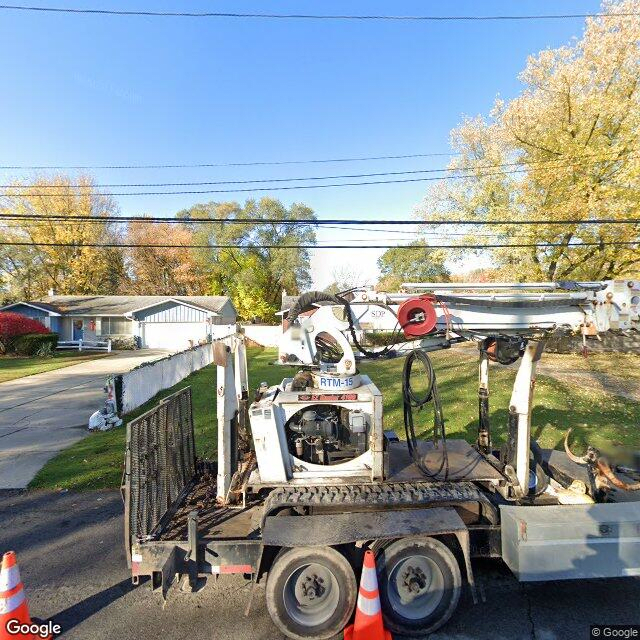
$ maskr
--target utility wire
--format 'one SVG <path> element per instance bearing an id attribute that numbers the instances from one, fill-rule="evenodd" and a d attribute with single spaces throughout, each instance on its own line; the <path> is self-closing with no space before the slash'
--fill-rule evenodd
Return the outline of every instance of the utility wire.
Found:
<path id="1" fill-rule="evenodd" d="M 523 173 L 528 170 L 525 169 L 474 175 L 470 174 L 452 176 L 445 176 L 369 181 L 287 186 L 242 188 L 234 189 L 192 190 L 166 191 L 145 191 L 100 193 L 94 195 L 107 196 L 134 196 L 202 194 L 227 193 L 260 192 L 305 189 L 317 189 L 337 187 L 346 187 L 372 185 L 389 184 L 424 182 L 442 180 L 457 180 L 469 178 L 478 178 Z M 63 197 L 75 194 L 65 193 L 27 193 L 2 194 L 6 197 Z"/>
<path id="2" fill-rule="evenodd" d="M 267 166 L 294 165 L 356 162 L 403 159 L 411 159 L 433 157 L 447 157 L 460 156 L 461 152 L 433 152 L 431 153 L 388 155 L 299 160 L 238 162 L 218 163 L 180 164 L 141 164 L 135 165 L 131 164 L 109 165 L 0 165 L 0 170 L 51 170 L 56 169 L 65 170 L 102 169 L 125 170 L 142 169 L 209 168 L 232 167 Z M 596 155 L 590 151 L 589 153 L 579 155 Z M 605 152 L 605 155 L 617 152 Z M 549 163 L 557 159 L 550 159 Z M 546 162 L 544 159 L 538 162 Z"/>
<path id="3" fill-rule="evenodd" d="M 397 245 L 389 244 L 353 245 L 336 244 L 332 245 L 298 244 L 291 245 L 263 244 L 256 245 L 248 244 L 150 244 L 128 243 L 71 243 L 18 241 L 14 242 L 2 241 L 0 246 L 33 246 L 56 247 L 85 248 L 172 248 L 215 249 L 257 249 L 261 248 L 274 249 L 302 249 L 306 250 L 323 249 L 396 249 L 414 250 L 433 249 L 481 249 L 504 248 L 541 248 L 562 247 L 566 249 L 573 249 L 592 246 L 625 246 L 640 245 L 640 240 L 636 241 L 612 241 L 584 242 L 566 245 L 562 243 L 520 243 L 475 245 L 471 244 Z"/>
<path id="4" fill-rule="evenodd" d="M 266 183 L 270 182 L 277 183 L 300 181 L 312 181 L 334 179 L 343 179 L 441 173 L 450 173 L 458 171 L 470 171 L 511 167 L 518 167 L 554 163 L 563 163 L 568 166 L 590 162 L 595 154 L 587 154 L 572 162 L 567 162 L 567 158 L 555 158 L 542 160 L 480 165 L 464 168 L 434 168 L 428 169 L 335 175 L 282 178 L 251 179 L 215 181 L 167 182 L 145 183 L 111 183 L 89 184 L 67 184 L 63 185 L 49 184 L 38 184 L 37 188 L 53 189 L 120 188 L 154 187 L 198 186 Z M 604 155 L 614 153 L 620 157 L 633 157 L 639 155 L 628 152 L 608 152 Z M 21 185 L 3 184 L 0 188 L 4 189 L 21 188 Z M 458 176 L 445 176 L 441 179 L 455 178 Z M 516 171 L 503 173 L 521 173 L 522 169 Z M 478 174 L 477 177 L 484 177 L 485 174 Z M 610 159 L 604 157 L 603 162 Z M 463 177 L 476 177 L 475 176 L 461 176 Z"/>
<path id="5" fill-rule="evenodd" d="M 357 231 L 369 233 L 400 234 L 404 236 L 411 236 L 417 240 L 423 237 L 434 238 L 442 238 L 458 236 L 467 236 L 473 233 L 473 237 L 496 238 L 504 238 L 505 233 L 499 234 L 484 234 L 475 232 L 461 232 L 414 231 L 410 231 L 391 229 L 379 229 L 355 227 L 352 228 L 345 226 L 324 225 L 323 229 L 332 229 L 351 232 Z M 30 227 L 51 227 L 52 221 L 29 220 L 24 222 Z M 94 218 L 81 224 L 104 224 L 103 220 L 99 218 Z M 370 242 L 370 238 L 363 239 L 348 238 L 349 241 L 357 241 Z"/>
<path id="6" fill-rule="evenodd" d="M 126 222 L 192 224 L 234 224 L 312 226 L 342 225 L 347 226 L 360 226 L 364 225 L 379 226 L 399 226 L 418 225 L 422 226 L 461 225 L 481 226 L 488 225 L 554 225 L 577 224 L 640 224 L 640 218 L 601 218 L 579 219 L 575 218 L 563 219 L 516 220 L 512 219 L 484 220 L 452 219 L 448 220 L 360 219 L 331 218 L 307 220 L 279 218 L 275 219 L 253 218 L 176 218 L 125 216 L 105 216 L 50 214 L 34 214 L 0 213 L 0 220 L 45 220 L 89 222 L 94 221 L 118 223 Z"/>
<path id="7" fill-rule="evenodd" d="M 320 159 L 273 161 L 237 162 L 221 163 L 177 164 L 100 165 L 0 165 L 0 170 L 51 170 L 55 169 L 66 170 L 112 169 L 116 170 L 149 169 L 203 168 L 236 167 L 263 166 L 295 165 L 314 164 L 360 162 L 369 161 L 422 158 L 433 157 L 449 157 L 459 155 L 456 151 L 449 153 L 431 153 L 351 157 Z"/>
<path id="8" fill-rule="evenodd" d="M 55 7 L 12 5 L 0 5 L 0 10 L 26 11 L 52 13 L 101 15 L 162 17 L 265 19 L 309 20 L 336 20 L 381 21 L 413 21 L 436 22 L 454 21 L 458 22 L 467 21 L 511 21 L 604 18 L 614 18 L 636 16 L 640 14 L 635 12 L 605 13 L 541 14 L 517 15 L 486 15 L 482 16 L 474 15 L 453 16 L 421 15 L 365 15 L 329 14 L 262 13 L 212 12 L 195 12 L 138 10 L 93 9 L 70 7 Z"/>

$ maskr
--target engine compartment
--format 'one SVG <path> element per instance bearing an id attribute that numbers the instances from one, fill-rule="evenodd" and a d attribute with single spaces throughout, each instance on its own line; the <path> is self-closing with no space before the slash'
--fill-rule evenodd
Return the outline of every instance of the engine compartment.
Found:
<path id="1" fill-rule="evenodd" d="M 370 426 L 367 415 L 360 409 L 351 409 L 331 404 L 318 404 L 306 406 L 293 414 L 285 424 L 285 430 L 289 452 L 297 458 L 309 463 L 323 465 L 338 464 L 357 457 L 366 451 Z"/>

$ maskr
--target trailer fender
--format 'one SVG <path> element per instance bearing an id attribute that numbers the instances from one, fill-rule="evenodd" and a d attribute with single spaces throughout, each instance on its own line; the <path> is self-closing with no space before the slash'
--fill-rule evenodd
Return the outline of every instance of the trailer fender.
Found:
<path id="1" fill-rule="evenodd" d="M 474 602 L 477 602 L 474 580 L 470 560 L 470 539 L 468 529 L 454 508 L 435 507 L 424 509 L 408 509 L 362 512 L 353 512 L 311 515 L 307 516 L 270 516 L 266 518 L 262 533 L 262 541 L 265 546 L 281 547 L 316 546 L 334 546 L 351 543 L 361 543 L 411 537 L 445 535 L 450 534 L 456 537 L 463 553 L 465 567 Z"/>

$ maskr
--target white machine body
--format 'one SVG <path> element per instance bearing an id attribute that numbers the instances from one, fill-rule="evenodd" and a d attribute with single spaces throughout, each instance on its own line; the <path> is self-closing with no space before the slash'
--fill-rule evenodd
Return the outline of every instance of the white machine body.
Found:
<path id="1" fill-rule="evenodd" d="M 350 303 L 355 310 L 361 305 L 370 310 L 385 305 L 397 312 L 399 305 L 413 297 L 430 294 L 446 298 L 446 302 L 435 304 L 437 317 L 435 331 L 491 333 L 517 333 L 535 331 L 562 331 L 593 336 L 609 330 L 640 330 L 640 281 L 628 280 L 571 283 L 575 288 L 560 294 L 563 284 L 550 282 L 530 283 L 403 283 L 403 289 L 414 293 L 388 293 L 369 290 L 358 292 Z M 319 306 L 316 311 L 285 331 L 279 344 L 279 359 L 284 364 L 314 364 L 317 360 L 316 336 L 329 333 L 344 352 L 344 357 L 329 373 L 355 373 L 355 358 L 347 337 L 349 325 L 345 319 L 343 307 L 336 305 Z M 363 314 L 355 312 L 354 323 L 357 334 L 362 335 L 358 321 Z M 400 350 L 410 350 L 421 345 L 421 341 L 400 346 Z M 386 330 L 391 331 L 396 327 L 390 326 Z"/>
<path id="2" fill-rule="evenodd" d="M 363 375 L 359 386 L 352 390 L 329 390 L 311 389 L 296 391 L 292 389 L 293 378 L 287 378 L 279 385 L 270 387 L 260 400 L 253 403 L 250 408 L 250 415 L 253 438 L 258 466 L 258 471 L 251 484 L 311 484 L 345 478 L 366 481 L 382 480 L 384 473 L 383 431 L 382 424 L 382 395 L 368 377 Z M 349 432 L 347 437 L 355 435 L 361 444 L 359 455 L 354 455 L 353 450 L 349 451 L 350 457 L 340 462 L 340 458 L 320 464 L 298 457 L 307 446 L 313 446 L 314 439 L 322 436 L 298 434 L 291 428 L 301 428 L 295 422 L 296 418 L 302 420 L 305 415 L 315 414 L 314 420 L 325 411 L 348 416 L 339 427 Z M 304 439 L 296 453 L 295 442 Z"/>

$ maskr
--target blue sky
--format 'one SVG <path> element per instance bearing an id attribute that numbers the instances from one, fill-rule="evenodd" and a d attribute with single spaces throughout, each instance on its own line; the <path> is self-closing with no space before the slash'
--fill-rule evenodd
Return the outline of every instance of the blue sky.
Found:
<path id="1" fill-rule="evenodd" d="M 583 20 L 457 23 L 269 21 L 253 20 L 85 16 L 0 12 L 0 164 L 22 165 L 201 163 L 268 161 L 440 152 L 448 151 L 449 132 L 466 115 L 487 114 L 497 94 L 508 100 L 522 89 L 517 79 L 530 53 L 564 44 L 583 32 Z M 598 12 L 599 2 L 590 0 L 455 1 L 242 1 L 187 0 L 122 2 L 85 0 L 40 1 L 41 5 L 208 11 L 463 15 L 468 14 Z M 273 167 L 148 170 L 93 170 L 98 183 L 257 179 L 436 168 L 446 166 L 447 157 L 422 159 Z M 321 217 L 409 218 L 426 191 L 428 182 L 271 192 L 285 202 L 306 202 Z M 364 280 L 375 279 L 378 250 L 326 251 L 313 253 L 312 268 L 317 286 L 327 285 L 336 269 L 351 269 Z M 170 215 L 193 204 L 214 199 L 243 199 L 253 194 L 117 197 L 122 214 Z M 318 237 L 323 242 L 352 239 L 405 240 L 401 235 L 325 230 Z M 1 172 L 4 180 L 33 175 L 14 170 Z"/>

